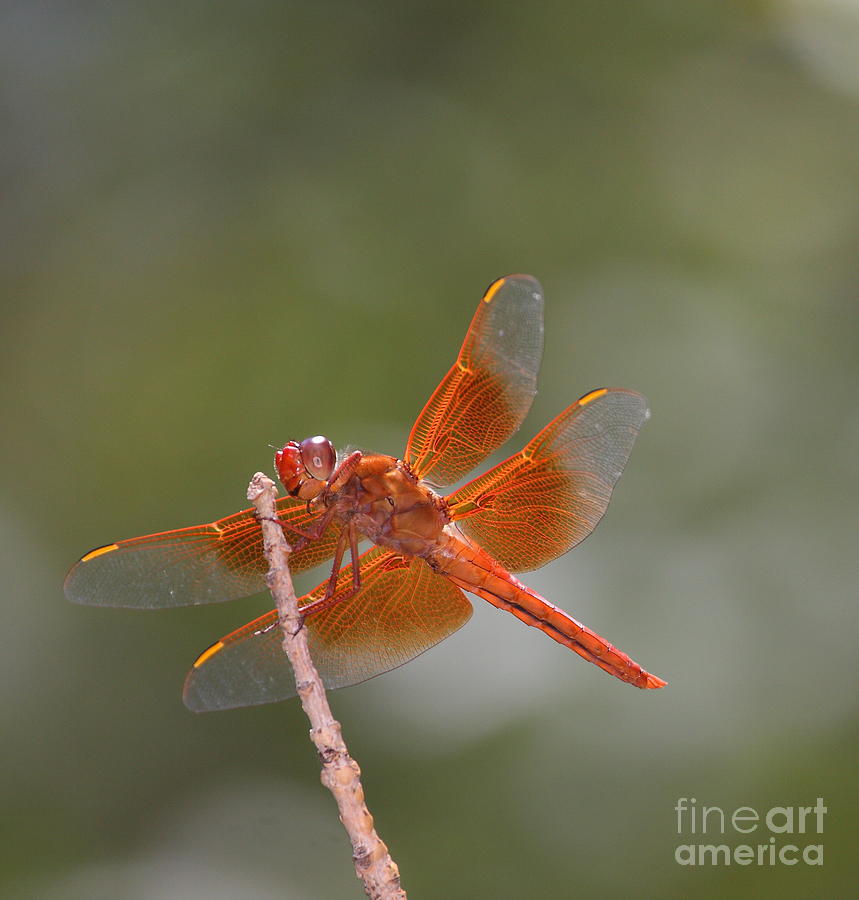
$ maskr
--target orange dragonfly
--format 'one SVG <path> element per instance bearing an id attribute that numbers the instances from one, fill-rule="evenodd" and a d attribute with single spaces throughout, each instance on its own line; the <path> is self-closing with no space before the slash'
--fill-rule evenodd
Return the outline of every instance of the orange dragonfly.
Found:
<path id="1" fill-rule="evenodd" d="M 460 628 L 473 612 L 466 590 L 509 612 L 612 675 L 639 688 L 660 688 L 667 682 L 645 670 L 622 651 L 520 582 L 513 573 L 536 569 L 580 543 L 602 518 L 648 410 L 644 397 L 629 390 L 604 388 L 590 391 L 562 412 L 519 452 L 443 497 L 434 488 L 459 481 L 519 429 L 535 394 L 543 341 L 543 291 L 533 276 L 513 275 L 496 280 L 484 294 L 455 362 L 421 412 L 410 433 L 403 459 L 358 451 L 339 456 L 324 436 L 289 443 L 276 453 L 275 464 L 288 496 L 278 499 L 278 518 L 293 546 L 291 569 L 301 572 L 333 557 L 332 576 L 300 599 L 313 659 L 329 690 L 355 684 L 406 663 Z M 207 524 L 120 541 L 90 551 L 68 572 L 64 587 L 70 601 L 91 605 L 155 608 L 228 601 L 264 590 L 265 565 L 259 524 L 252 508 Z M 282 649 L 276 611 L 271 611 L 215 642 L 199 656 L 185 680 L 184 701 L 192 711 L 216 710 L 283 700 L 296 694 L 291 668 Z M 358 543 L 368 538 L 374 546 L 359 556 Z M 341 566 L 348 548 L 351 564 Z"/>

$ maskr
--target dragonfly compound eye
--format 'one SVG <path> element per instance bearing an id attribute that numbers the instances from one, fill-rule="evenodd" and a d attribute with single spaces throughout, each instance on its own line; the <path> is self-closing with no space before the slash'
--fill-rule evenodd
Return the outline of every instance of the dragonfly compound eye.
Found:
<path id="1" fill-rule="evenodd" d="M 336 455 L 332 442 L 323 436 L 316 436 L 302 440 L 300 446 L 301 458 L 308 473 L 319 480 L 327 480 L 333 472 L 336 461 Z"/>
<path id="2" fill-rule="evenodd" d="M 275 465 L 280 479 L 285 488 L 290 495 L 296 496 L 303 481 L 307 477 L 301 454 L 300 446 L 297 442 L 291 441 L 278 450 L 275 456 Z"/>

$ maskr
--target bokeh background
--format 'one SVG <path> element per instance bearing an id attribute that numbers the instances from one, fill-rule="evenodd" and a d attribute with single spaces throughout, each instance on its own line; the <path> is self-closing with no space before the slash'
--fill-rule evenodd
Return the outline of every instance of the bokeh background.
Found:
<path id="1" fill-rule="evenodd" d="M 270 444 L 322 432 L 338 443 L 398 453 L 413 418 L 453 358 L 484 286 L 506 271 L 534 272 L 547 291 L 546 348 L 540 393 L 514 449 L 573 399 L 604 383 L 641 389 L 653 409 L 604 523 L 581 548 L 526 580 L 671 682 L 663 692 L 633 691 L 479 600 L 468 627 L 407 667 L 331 697 L 362 770 L 371 807 L 412 897 L 846 897 L 856 890 L 856 630 L 857 286 L 859 282 L 859 5 L 853 0 L 527 4 L 467 3 L 32 3 L 4 2 L 0 16 L 2 286 L 0 556 L 3 576 L 0 893 L 11 898 L 350 898 L 362 893 L 296 703 L 194 717 L 180 703 L 183 673 L 203 646 L 269 606 L 264 596 L 221 606 L 153 613 L 73 607 L 61 595 L 63 572 L 86 549 L 119 538 L 209 520 L 243 507 L 248 477 L 271 466 Z M 682 867 L 674 861 L 678 797 L 727 809 L 827 804 L 824 843 L 825 866 Z"/>

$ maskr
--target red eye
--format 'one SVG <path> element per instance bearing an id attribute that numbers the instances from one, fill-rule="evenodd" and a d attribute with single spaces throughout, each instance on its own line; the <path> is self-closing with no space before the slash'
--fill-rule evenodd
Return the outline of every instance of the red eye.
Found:
<path id="1" fill-rule="evenodd" d="M 336 455 L 333 445 L 330 440 L 322 436 L 318 436 L 304 439 L 300 444 L 301 458 L 308 473 L 319 480 L 327 480 L 333 472 L 336 461 Z"/>
<path id="2" fill-rule="evenodd" d="M 295 496 L 306 476 L 306 472 L 299 444 L 291 440 L 282 449 L 278 450 L 275 456 L 275 464 L 280 480 L 289 494 Z"/>

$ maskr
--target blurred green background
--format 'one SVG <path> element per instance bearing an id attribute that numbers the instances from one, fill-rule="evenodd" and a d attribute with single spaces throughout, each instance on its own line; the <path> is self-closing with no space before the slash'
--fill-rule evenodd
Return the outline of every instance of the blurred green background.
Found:
<path id="1" fill-rule="evenodd" d="M 653 409 L 604 523 L 579 550 L 525 579 L 671 683 L 662 692 L 635 692 L 481 601 L 469 626 L 407 667 L 330 698 L 364 774 L 369 803 L 412 898 L 631 897 L 849 897 L 857 884 L 855 514 L 859 193 L 859 4 L 846 0 L 532 4 L 454 3 L 4 3 L 0 14 L 2 217 L 2 487 L 0 505 L 3 605 L 1 894 L 14 898 L 351 898 L 362 893 L 296 703 L 202 716 L 189 714 L 179 699 L 185 668 L 209 642 L 268 607 L 265 596 L 213 607 L 152 613 L 73 607 L 61 595 L 64 571 L 84 551 L 111 540 L 216 518 L 240 508 L 252 472 L 272 468 L 270 444 L 323 432 L 342 445 L 399 453 L 415 415 L 452 360 L 484 286 L 508 271 L 533 272 L 546 288 L 546 348 L 539 395 L 514 449 L 584 391 L 609 383 L 642 390 Z M 675 805 L 681 796 L 725 809 L 827 804 L 823 841 L 825 866 L 678 866 Z"/>

